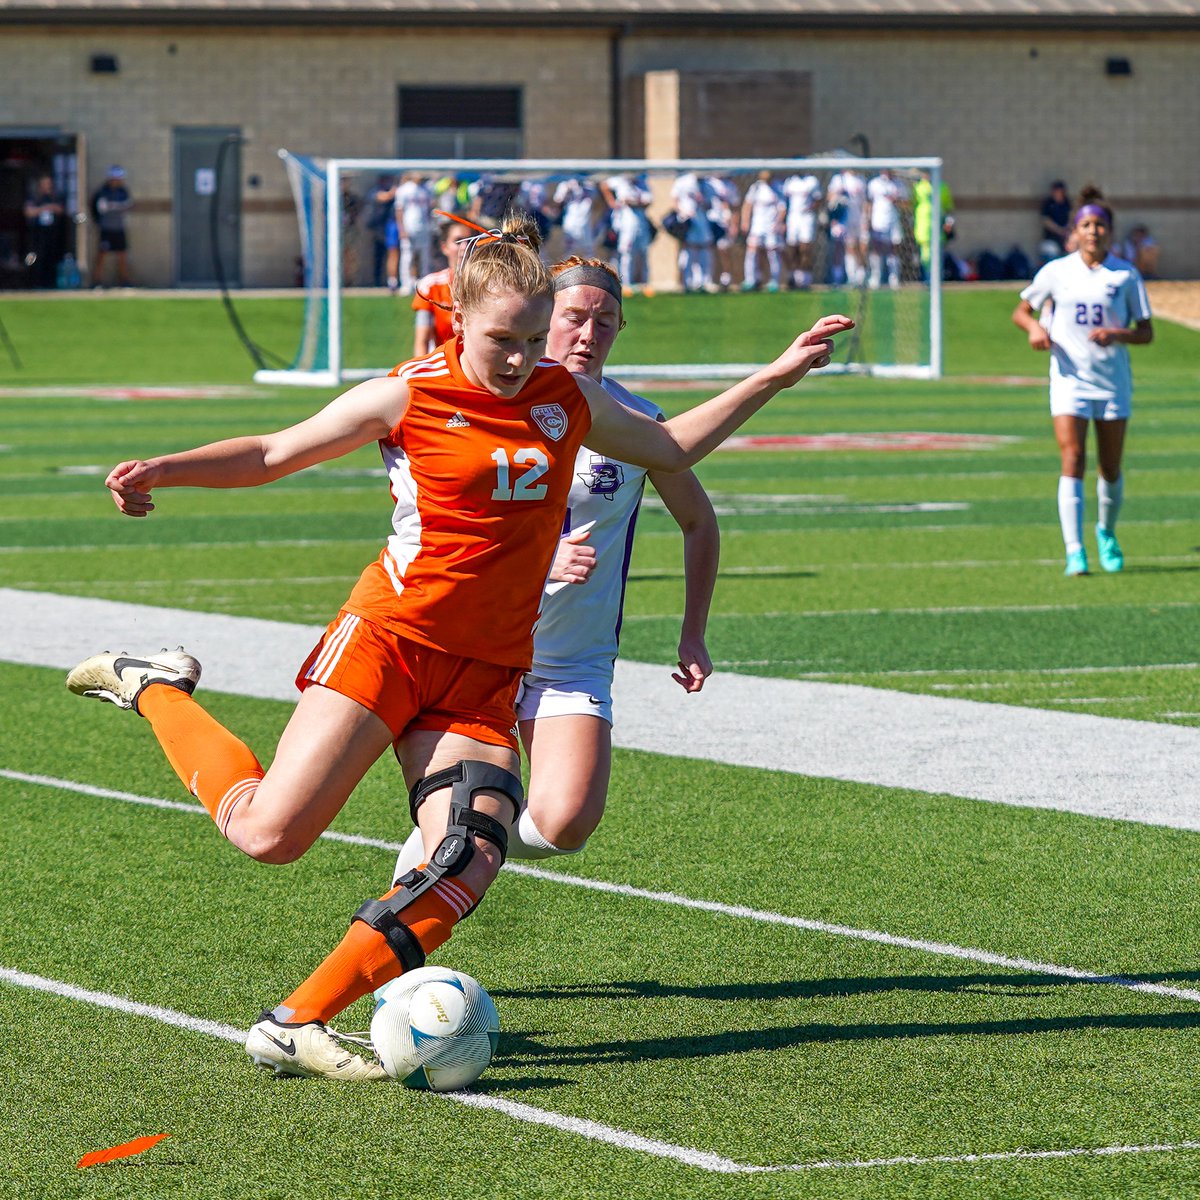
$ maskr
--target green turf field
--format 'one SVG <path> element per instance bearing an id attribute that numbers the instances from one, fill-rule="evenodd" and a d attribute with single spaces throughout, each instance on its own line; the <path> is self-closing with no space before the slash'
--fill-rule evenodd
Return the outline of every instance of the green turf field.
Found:
<path id="1" fill-rule="evenodd" d="M 239 856 L 194 812 L 129 803 L 129 797 L 189 800 L 138 719 L 67 695 L 60 670 L 0 663 L 6 715 L 0 733 L 0 840 L 8 918 L 0 935 L 0 1125 L 9 1146 L 0 1197 L 319 1197 L 413 1194 L 453 1197 L 1153 1197 L 1190 1195 L 1200 1187 L 1200 1004 L 1193 832 L 618 750 L 608 816 L 584 855 L 505 876 L 437 960 L 480 977 L 501 1008 L 501 1052 L 468 1103 L 399 1089 L 260 1077 L 222 1028 L 242 1029 L 308 972 L 365 897 L 382 889 L 407 825 L 392 764 L 377 764 L 333 828 L 366 842 L 322 841 L 297 865 L 269 869 Z M 860 437 L 801 449 L 720 451 L 698 469 L 722 515 L 722 567 L 708 643 L 721 672 L 845 683 L 1192 728 L 1200 725 L 1200 508 L 1199 335 L 1160 322 L 1154 346 L 1133 351 L 1138 392 L 1128 446 L 1124 575 L 1063 579 L 1054 495 L 1057 466 L 1038 359 L 1008 322 L 1012 293 L 953 291 L 946 296 L 947 378 L 937 384 L 814 377 L 772 403 L 745 433 Z M 113 462 L 296 421 L 333 393 L 260 389 L 217 301 L 134 297 L 0 301 L 20 369 L 0 353 L 0 586 L 310 624 L 328 621 L 388 528 L 389 508 L 373 449 L 254 492 L 166 492 L 149 521 L 119 520 L 101 485 Z M 746 360 L 768 356 L 794 317 L 784 296 L 633 299 L 621 357 L 687 359 L 743 321 Z M 644 509 L 628 595 L 623 654 L 648 663 L 673 663 L 682 585 L 679 537 L 652 499 Z M 289 705 L 206 692 L 206 704 L 268 759 Z M 282 355 L 292 349 L 296 301 L 239 303 L 252 336 Z M 161 1131 L 172 1136 L 137 1160 L 76 1172 L 82 1153 Z M 961 435 L 948 449 L 897 448 L 899 434 Z M 131 1004 L 165 1008 L 214 1025 L 182 1028 Z M 81 389 L 177 385 L 177 397 Z M 654 392 L 671 412 L 700 396 Z M 1052 967 L 1123 978 L 1083 983 Z M 362 1002 L 344 1024 L 364 1028 L 370 1008 Z"/>

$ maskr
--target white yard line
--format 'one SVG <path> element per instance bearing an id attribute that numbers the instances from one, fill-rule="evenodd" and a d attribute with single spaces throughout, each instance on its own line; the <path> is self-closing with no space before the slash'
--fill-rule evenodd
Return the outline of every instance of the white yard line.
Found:
<path id="1" fill-rule="evenodd" d="M 832 936 L 881 944 L 931 955 L 975 962 L 1005 969 L 1071 980 L 1086 985 L 1109 986 L 1149 995 L 1200 1004 L 1200 990 L 1172 987 L 1118 975 L 994 953 L 983 949 L 850 926 L 689 897 L 671 892 L 646 889 L 561 873 L 510 861 L 505 867 L 505 872 L 544 882 L 595 891 L 604 894 L 645 901 Z M 201 816 L 206 812 L 200 805 L 146 796 L 0 767 L 0 778 L 108 799 Z M 321 839 L 398 853 L 403 843 L 326 830 Z"/>
<path id="2" fill-rule="evenodd" d="M 965 1154 L 841 1160 L 817 1160 L 793 1164 L 763 1165 L 742 1163 L 719 1154 L 651 1138 L 604 1123 L 550 1111 L 484 1093 L 460 1092 L 456 1093 L 429 1093 L 430 1097 L 498 1113 L 515 1120 L 535 1124 L 633 1152 L 642 1153 L 714 1173 L 727 1174 L 791 1173 L 818 1170 L 855 1170 L 985 1163 L 1019 1159 L 1054 1159 L 1082 1156 L 1101 1156 L 1172 1152 L 1200 1149 L 1200 1141 L 1038 1150 L 1014 1150 Z M 128 998 L 1 966 L 0 982 L 151 1020 L 241 1045 L 247 1036 L 242 1029 L 160 1006 L 145 1004 Z"/>
<path id="3" fill-rule="evenodd" d="M 665 667 L 620 660 L 616 673 L 614 743 L 620 747 L 762 769 L 1196 830 L 1200 829 L 1195 763 L 1200 760 L 1200 729 L 898 692 L 853 685 L 720 674 L 712 677 L 701 694 L 685 697 Z M 204 662 L 204 687 L 244 696 L 294 702 L 293 676 L 322 631 L 317 627 L 0 588 L 0 661 L 67 669 L 98 649 L 151 651 L 183 642 Z"/>

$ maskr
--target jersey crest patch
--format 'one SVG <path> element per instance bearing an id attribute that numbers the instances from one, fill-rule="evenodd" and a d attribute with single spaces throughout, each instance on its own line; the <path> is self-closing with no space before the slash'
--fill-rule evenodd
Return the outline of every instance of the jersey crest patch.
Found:
<path id="1" fill-rule="evenodd" d="M 568 416 L 560 404 L 550 404 L 533 406 L 530 411 L 531 417 L 545 435 L 554 441 L 560 440 L 567 431 L 568 423 Z"/>
<path id="2" fill-rule="evenodd" d="M 625 480 L 622 465 L 593 456 L 589 471 L 578 473 L 578 477 L 588 489 L 591 494 L 601 496 L 610 502 Z"/>

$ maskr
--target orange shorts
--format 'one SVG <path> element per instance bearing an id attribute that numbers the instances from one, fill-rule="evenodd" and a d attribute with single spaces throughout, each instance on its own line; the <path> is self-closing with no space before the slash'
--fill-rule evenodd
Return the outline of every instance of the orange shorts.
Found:
<path id="1" fill-rule="evenodd" d="M 330 688 L 366 707 L 388 725 L 396 739 L 409 730 L 429 730 L 460 734 L 488 744 L 517 749 L 515 701 L 523 670 L 454 655 L 417 643 L 344 609 L 328 628 L 299 671 L 295 683 L 302 692 L 314 683 Z"/>

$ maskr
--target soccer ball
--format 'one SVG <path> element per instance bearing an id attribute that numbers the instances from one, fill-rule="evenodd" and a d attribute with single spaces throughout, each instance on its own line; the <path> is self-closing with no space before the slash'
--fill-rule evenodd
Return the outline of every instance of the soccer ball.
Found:
<path id="1" fill-rule="evenodd" d="M 409 971 L 375 991 L 375 1005 L 370 1028 L 371 1041 L 387 1074 L 411 1088 L 443 1092 L 464 1088 L 476 1081 L 487 1067 L 494 1052 L 499 1034 L 499 1017 L 492 999 L 476 979 L 443 967 L 424 967 Z"/>

